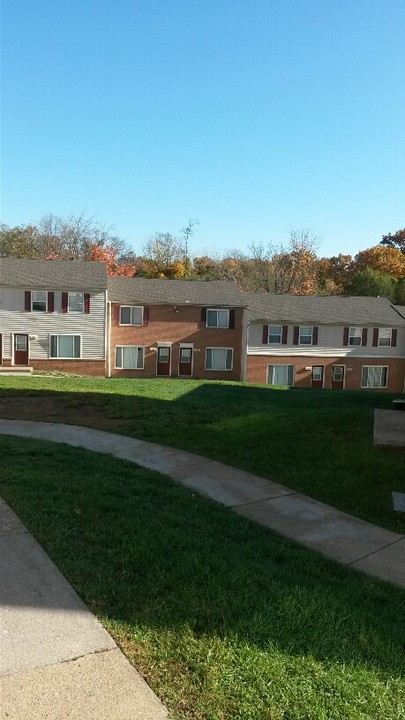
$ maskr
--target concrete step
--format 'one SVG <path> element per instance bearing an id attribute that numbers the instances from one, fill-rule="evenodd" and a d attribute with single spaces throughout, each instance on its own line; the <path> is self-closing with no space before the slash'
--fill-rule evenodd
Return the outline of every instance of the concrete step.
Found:
<path id="1" fill-rule="evenodd" d="M 31 376 L 33 372 L 33 367 L 27 366 L 0 366 L 0 376 Z"/>

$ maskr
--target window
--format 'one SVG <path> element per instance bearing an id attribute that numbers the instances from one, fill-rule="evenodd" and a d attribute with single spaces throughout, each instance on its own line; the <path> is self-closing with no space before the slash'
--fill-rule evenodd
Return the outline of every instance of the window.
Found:
<path id="1" fill-rule="evenodd" d="M 207 309 L 206 314 L 206 326 L 213 328 L 229 328 L 229 310 Z"/>
<path id="2" fill-rule="evenodd" d="M 282 327 L 280 326 L 271 326 L 270 324 L 268 332 L 268 343 L 271 344 L 281 344 L 282 338 Z"/>
<path id="3" fill-rule="evenodd" d="M 228 371 L 232 370 L 233 356 L 233 349 L 229 348 L 206 348 L 205 363 L 205 369 L 207 370 Z"/>
<path id="4" fill-rule="evenodd" d="M 140 346 L 116 346 L 116 368 L 121 369 L 144 369 L 144 347 Z"/>
<path id="5" fill-rule="evenodd" d="M 32 311 L 39 312 L 47 312 L 47 291 L 33 291 L 31 294 L 31 307 Z"/>
<path id="6" fill-rule="evenodd" d="M 274 386 L 294 386 L 294 365 L 281 365 L 268 365 L 268 384 Z"/>
<path id="7" fill-rule="evenodd" d="M 179 360 L 181 364 L 187 364 L 191 362 L 192 353 L 192 349 L 183 347 L 184 348 L 180 348 L 180 360 Z"/>
<path id="8" fill-rule="evenodd" d="M 84 293 L 76 293 L 78 292 L 73 293 L 69 292 L 68 295 L 68 313 L 84 313 Z"/>
<path id="9" fill-rule="evenodd" d="M 387 387 L 388 370 L 388 366 L 381 366 L 374 365 L 370 366 L 363 366 L 362 370 L 361 387 L 364 388 L 383 388 Z"/>
<path id="10" fill-rule="evenodd" d="M 391 346 L 392 334 L 392 329 L 390 328 L 379 328 L 378 337 L 378 346 L 387 347 Z"/>
<path id="11" fill-rule="evenodd" d="M 81 336 L 77 335 L 50 335 L 50 358 L 72 359 L 81 357 Z"/>
<path id="12" fill-rule="evenodd" d="M 349 330 L 349 335 L 348 342 L 349 346 L 359 346 L 362 344 L 362 340 L 363 328 L 355 327 L 350 327 Z"/>
<path id="13" fill-rule="evenodd" d="M 143 306 L 120 306 L 120 325 L 126 325 L 143 326 Z"/>
<path id="14" fill-rule="evenodd" d="M 304 326 L 300 326 L 299 329 L 299 345 L 311 345 L 312 343 L 313 329 L 312 327 Z"/>

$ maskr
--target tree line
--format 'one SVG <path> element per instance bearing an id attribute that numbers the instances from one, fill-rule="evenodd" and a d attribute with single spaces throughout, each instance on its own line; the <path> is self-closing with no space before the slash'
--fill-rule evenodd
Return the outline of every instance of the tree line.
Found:
<path id="1" fill-rule="evenodd" d="M 384 296 L 400 304 L 405 304 L 405 228 L 383 236 L 381 242 L 352 256 L 341 254 L 327 258 L 318 256 L 319 238 L 307 229 L 291 229 L 288 242 L 284 245 L 253 243 L 243 252 L 235 250 L 220 256 L 194 255 L 189 254 L 189 243 L 198 223 L 192 220 L 177 235 L 167 232 L 159 232 L 150 237 L 139 254 L 135 253 L 124 240 L 91 218 L 82 214 L 64 219 L 53 215 L 44 216 L 36 225 L 31 224 L 12 227 L 0 225 L 0 257 L 95 260 L 105 262 L 108 274 L 154 278 L 213 280 L 235 281 L 243 292 L 286 293 L 300 295 L 347 295 Z"/>

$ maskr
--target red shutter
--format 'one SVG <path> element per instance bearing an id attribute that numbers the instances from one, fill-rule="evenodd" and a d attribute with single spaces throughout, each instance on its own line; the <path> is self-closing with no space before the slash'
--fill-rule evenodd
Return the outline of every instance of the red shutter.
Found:
<path id="1" fill-rule="evenodd" d="M 48 292 L 48 312 L 50 313 L 54 312 L 54 292 Z"/>
<path id="2" fill-rule="evenodd" d="M 376 347 L 378 346 L 378 342 L 379 332 L 378 328 L 374 328 L 373 331 L 373 346 Z"/>
<path id="3" fill-rule="evenodd" d="M 31 291 L 25 291 L 25 310 L 26 312 L 30 312 L 31 310 Z"/>
<path id="4" fill-rule="evenodd" d="M 316 327 L 313 327 L 312 344 L 314 345 L 318 345 L 318 327 L 314 326 Z"/>
<path id="5" fill-rule="evenodd" d="M 262 343 L 264 344 L 268 344 L 268 334 L 269 326 L 267 325 L 263 325 L 262 336 Z"/>
<path id="6" fill-rule="evenodd" d="M 86 293 L 84 293 L 84 312 L 85 314 L 89 314 L 90 312 L 90 294 Z"/>
<path id="7" fill-rule="evenodd" d="M 349 327 L 344 327 L 343 334 L 343 346 L 348 346 L 349 342 Z"/>
<path id="8" fill-rule="evenodd" d="M 143 314 L 143 325 L 146 326 L 149 324 L 149 307 L 144 307 Z"/>
<path id="9" fill-rule="evenodd" d="M 66 292 L 62 292 L 62 313 L 67 313 L 68 309 L 68 293 Z"/>
<path id="10" fill-rule="evenodd" d="M 366 346 L 367 345 L 367 341 L 368 333 L 367 328 L 363 328 L 362 333 L 362 346 Z"/>
<path id="11" fill-rule="evenodd" d="M 392 347 L 396 347 L 397 343 L 397 329 L 392 329 L 391 345 Z"/>
<path id="12" fill-rule="evenodd" d="M 282 329 L 282 344 L 285 345 L 287 344 L 288 338 L 288 326 L 283 326 Z"/>
<path id="13" fill-rule="evenodd" d="M 202 308 L 201 313 L 201 320 L 200 325 L 201 327 L 205 327 L 206 325 L 206 308 Z"/>
<path id="14" fill-rule="evenodd" d="M 112 309 L 113 319 L 113 324 L 115 325 L 119 325 L 120 319 L 120 306 L 118 305 L 113 305 L 113 311 Z"/>
<path id="15" fill-rule="evenodd" d="M 293 344 L 296 345 L 298 345 L 299 339 L 299 328 L 298 326 L 294 326 Z"/>
<path id="16" fill-rule="evenodd" d="M 229 327 L 230 329 L 234 329 L 235 327 L 235 310 L 233 309 L 232 308 L 229 312 Z"/>

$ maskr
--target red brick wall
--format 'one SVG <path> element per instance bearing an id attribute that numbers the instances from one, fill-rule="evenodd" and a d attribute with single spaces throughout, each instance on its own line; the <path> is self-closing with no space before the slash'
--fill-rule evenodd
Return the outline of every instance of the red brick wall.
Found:
<path id="1" fill-rule="evenodd" d="M 311 387 L 311 370 L 304 370 L 308 366 L 319 365 L 324 365 L 324 389 L 332 388 L 332 365 L 342 365 L 346 366 L 345 379 L 345 389 L 352 389 L 357 390 L 361 389 L 361 381 L 362 365 L 383 365 L 388 366 L 388 387 L 380 390 L 395 393 L 404 393 L 405 359 L 359 358 L 334 358 L 316 357 L 306 358 L 290 356 L 281 357 L 277 356 L 247 356 L 247 382 L 251 383 L 262 384 L 267 382 L 267 365 L 272 364 L 287 364 L 294 365 L 295 371 L 295 387 Z"/>
<path id="2" fill-rule="evenodd" d="M 243 309 L 235 309 L 235 329 L 205 328 L 201 322 L 201 307 L 189 306 L 177 306 L 177 313 L 172 305 L 149 306 L 149 324 L 141 327 L 133 326 L 118 326 L 115 308 L 119 306 L 113 303 L 111 315 L 110 358 L 111 377 L 156 377 L 156 351 L 157 343 L 171 343 L 171 377 L 178 377 L 179 343 L 194 343 L 192 377 L 216 380 L 241 380 L 242 323 Z M 145 347 L 144 370 L 121 370 L 115 368 L 115 349 L 117 345 L 136 345 Z M 205 371 L 205 351 L 206 347 L 218 347 L 233 348 L 233 369 L 229 371 Z"/>
<path id="3" fill-rule="evenodd" d="M 48 360 L 29 360 L 29 366 L 34 368 L 34 370 L 49 371 L 58 371 L 82 375 L 105 376 L 105 361 L 77 360 L 58 360 L 53 358 Z"/>

